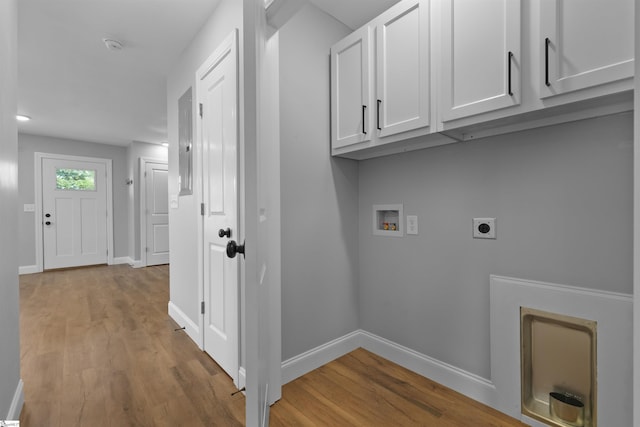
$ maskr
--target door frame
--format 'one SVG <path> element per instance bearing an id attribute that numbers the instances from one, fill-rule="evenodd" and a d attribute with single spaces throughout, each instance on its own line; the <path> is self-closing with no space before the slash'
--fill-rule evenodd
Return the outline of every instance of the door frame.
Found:
<path id="1" fill-rule="evenodd" d="M 43 195 L 42 180 L 42 169 L 43 159 L 65 160 L 85 162 L 100 163 L 105 166 L 106 174 L 106 194 L 107 216 L 107 264 L 112 265 L 114 261 L 113 228 L 113 193 L 112 170 L 112 159 L 98 158 L 49 153 L 39 152 L 34 152 L 34 159 L 35 213 L 35 240 L 36 272 L 44 272 L 44 256 L 43 225 L 42 221 L 43 213 L 43 206 L 42 199 Z"/>
<path id="2" fill-rule="evenodd" d="M 147 254 L 145 249 L 147 236 L 146 229 L 146 183 L 147 185 L 145 174 L 147 163 L 155 163 L 165 165 L 168 167 L 168 161 L 161 159 L 145 157 L 139 157 L 139 175 L 138 182 L 140 182 L 139 199 L 139 210 L 140 248 L 140 267 L 147 267 Z"/>
<path id="3" fill-rule="evenodd" d="M 244 182 L 240 123 L 242 119 L 240 89 L 239 38 L 238 30 L 234 29 L 228 36 L 223 39 L 209 56 L 203 61 L 196 71 L 195 76 L 195 84 L 192 99 L 194 111 L 199 115 L 197 106 L 201 87 L 201 81 L 231 50 L 235 49 L 236 71 L 236 91 L 238 109 L 236 113 L 238 165 L 236 170 L 237 188 L 237 219 L 236 242 L 241 242 L 240 238 L 244 233 L 242 197 L 244 189 Z M 202 121 L 196 117 L 194 121 L 196 129 L 194 142 L 193 183 L 193 193 L 196 197 L 198 242 L 197 247 L 198 277 L 198 304 L 204 302 L 205 289 L 204 264 L 204 218 L 201 206 L 204 202 L 203 172 Z M 239 260 L 238 265 L 238 304 L 237 311 L 238 315 L 237 340 L 237 364 L 238 370 L 230 375 L 237 388 L 242 389 L 245 385 L 245 370 L 242 363 L 242 348 L 244 323 L 242 278 L 244 274 L 244 264 Z M 205 336 L 205 316 L 201 309 L 198 319 L 198 345 L 204 352 Z"/>

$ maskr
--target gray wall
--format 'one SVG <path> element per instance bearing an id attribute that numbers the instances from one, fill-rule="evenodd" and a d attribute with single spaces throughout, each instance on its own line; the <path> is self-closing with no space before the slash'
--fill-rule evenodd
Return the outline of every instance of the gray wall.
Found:
<path id="1" fill-rule="evenodd" d="M 15 118 L 17 102 L 16 88 L 17 84 L 17 0 L 0 1 L 0 94 L 0 168 L 0 254 L 0 327 L 0 419 L 5 419 L 9 414 L 10 407 L 20 380 L 19 315 L 18 286 L 18 254 L 15 248 L 15 243 L 18 239 L 17 218 L 18 205 L 17 198 L 17 169 L 18 165 L 17 146 L 17 130 Z"/>
<path id="2" fill-rule="evenodd" d="M 168 157 L 167 148 L 160 145 L 134 141 L 127 149 L 127 178 L 132 179 L 134 184 L 128 186 L 127 195 L 128 199 L 128 229 L 132 231 L 128 233 L 128 253 L 133 261 L 139 261 L 141 258 L 140 246 L 141 248 L 140 236 L 141 232 L 140 227 L 140 195 L 141 191 L 140 187 L 145 182 L 140 179 L 140 158 L 159 160 L 166 162 Z"/>
<path id="3" fill-rule="evenodd" d="M 632 294 L 632 113 L 617 115 L 434 148 L 361 162 L 359 178 L 360 311 L 362 328 L 427 355 L 486 378 L 490 378 L 489 342 L 489 275 L 494 274 Z M 372 236 L 372 204 L 404 203 L 405 215 L 418 215 L 420 235 L 401 238 Z M 497 240 L 473 240 L 471 224 L 473 217 L 497 217 Z"/>
<path id="4" fill-rule="evenodd" d="M 336 20 L 312 6 L 307 6 L 280 29 L 281 175 L 282 252 L 282 356 L 284 360 L 358 329 L 357 273 L 358 259 L 357 233 L 358 167 L 355 161 L 330 158 L 329 47 L 352 31 Z"/>
<path id="5" fill-rule="evenodd" d="M 35 204 L 34 167 L 34 153 L 39 152 L 101 158 L 112 159 L 113 187 L 114 257 L 129 257 L 128 246 L 128 187 L 125 180 L 130 176 L 127 170 L 127 151 L 125 147 L 115 146 L 26 134 L 21 133 L 18 137 L 19 163 L 19 229 L 20 241 L 19 250 L 21 266 L 31 266 L 36 264 L 35 253 L 35 218 L 33 212 L 23 212 L 23 204 Z"/>
<path id="6" fill-rule="evenodd" d="M 169 155 L 169 196 L 177 195 L 179 191 L 178 184 L 178 100 L 189 87 L 194 87 L 194 106 L 195 104 L 195 73 L 198 68 L 228 35 L 236 28 L 240 29 L 240 58 L 242 50 L 242 2 L 238 0 L 221 0 L 210 18 L 196 36 L 190 45 L 182 54 L 169 74 L 167 81 L 168 125 Z M 197 192 L 197 177 L 194 175 L 194 194 L 179 197 L 179 208 L 170 210 L 170 301 L 174 304 L 191 320 L 197 325 L 200 305 L 198 294 L 198 249 L 199 237 L 197 233 L 197 223 L 200 219 Z M 197 148 L 194 154 L 194 167 L 196 162 Z M 194 113 L 194 139 L 196 134 Z"/>

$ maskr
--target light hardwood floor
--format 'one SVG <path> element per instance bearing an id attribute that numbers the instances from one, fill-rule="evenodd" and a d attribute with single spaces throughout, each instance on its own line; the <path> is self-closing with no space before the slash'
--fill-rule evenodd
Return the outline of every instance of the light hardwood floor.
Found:
<path id="1" fill-rule="evenodd" d="M 236 390 L 230 378 L 177 327 L 167 314 L 168 292 L 168 266 L 133 269 L 127 266 L 101 266 L 20 276 L 22 377 L 25 384 L 25 404 L 21 417 L 21 427 L 72 426 L 240 426 L 244 424 L 244 395 L 232 393 Z M 451 427 L 518 426 L 522 424 L 429 380 L 363 350 L 359 349 L 284 386 L 283 398 L 271 408 L 271 426 L 447 426 Z"/>
<path id="2" fill-rule="evenodd" d="M 244 397 L 240 394 L 230 397 L 235 388 L 227 375 L 181 331 L 174 331 L 178 326 L 167 316 L 168 290 L 168 266 L 135 269 L 125 266 L 103 266 L 20 276 L 22 377 L 25 385 L 25 404 L 21 417 L 21 426 L 31 427 L 52 426 L 242 426 L 244 422 Z"/>

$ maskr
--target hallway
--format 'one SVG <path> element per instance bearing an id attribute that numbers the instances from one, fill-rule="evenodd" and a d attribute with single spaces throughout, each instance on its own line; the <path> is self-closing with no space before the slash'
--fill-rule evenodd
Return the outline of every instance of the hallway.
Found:
<path id="1" fill-rule="evenodd" d="M 22 377 L 25 385 L 25 405 L 22 412 L 21 425 L 28 427 L 67 426 L 216 426 L 244 426 L 244 397 L 241 393 L 232 397 L 235 387 L 227 375 L 181 331 L 173 331 L 178 327 L 167 315 L 169 269 L 167 265 L 138 269 L 120 265 L 57 271 L 20 276 Z"/>

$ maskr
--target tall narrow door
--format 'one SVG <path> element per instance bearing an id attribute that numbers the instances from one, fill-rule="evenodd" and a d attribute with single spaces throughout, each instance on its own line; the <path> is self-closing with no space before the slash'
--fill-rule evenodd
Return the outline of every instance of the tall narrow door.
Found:
<path id="1" fill-rule="evenodd" d="M 149 266 L 169 263 L 169 233 L 168 210 L 168 168 L 167 163 L 145 162 L 145 202 L 146 248 L 144 248 L 146 255 L 146 265 Z"/>
<path id="2" fill-rule="evenodd" d="M 62 268 L 107 263 L 107 214 L 106 167 L 103 163 L 68 160 L 56 158 L 42 158 L 42 194 L 44 269 Z"/>
<path id="3" fill-rule="evenodd" d="M 370 81 L 371 70 L 370 59 L 370 46 L 371 32 L 368 26 L 357 30 L 336 44 L 331 49 L 331 80 L 332 148 L 335 149 L 371 140 Z"/>
<path id="4" fill-rule="evenodd" d="M 376 62 L 377 66 L 376 77 L 377 82 L 375 112 L 375 126 L 380 137 L 384 137 L 419 128 L 429 126 L 430 102 L 430 73 L 429 66 L 430 44 L 429 1 L 410 0 L 397 4 L 376 19 Z"/>
<path id="5" fill-rule="evenodd" d="M 237 49 L 236 34 L 234 31 L 197 72 L 197 93 L 199 108 L 200 144 L 202 157 L 203 185 L 203 256 L 204 300 L 203 304 L 204 324 L 204 349 L 237 383 L 238 373 L 238 303 L 239 299 L 238 270 L 238 258 L 228 258 L 226 252 L 227 243 L 232 239 L 238 240 L 237 149 L 238 144 L 237 97 Z"/>

